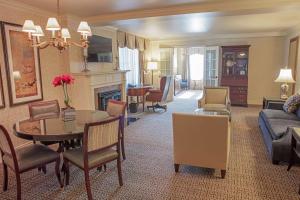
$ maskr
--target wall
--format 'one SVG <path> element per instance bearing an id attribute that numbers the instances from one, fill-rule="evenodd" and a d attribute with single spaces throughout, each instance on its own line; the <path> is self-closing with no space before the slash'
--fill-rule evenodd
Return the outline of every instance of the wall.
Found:
<path id="1" fill-rule="evenodd" d="M 249 61 L 248 84 L 248 104 L 262 105 L 263 96 L 272 97 L 279 97 L 280 93 L 280 84 L 274 82 L 280 70 L 284 65 L 284 44 L 285 38 L 281 36 L 277 36 L 271 37 L 262 37 L 240 38 L 215 39 L 211 40 L 210 39 L 202 40 L 193 40 L 171 41 L 160 41 L 160 46 L 190 47 L 201 46 L 214 46 L 237 45 L 251 45 L 250 50 Z"/>
<path id="2" fill-rule="evenodd" d="M 40 51 L 41 71 L 42 75 L 43 89 L 44 99 L 47 100 L 54 99 L 58 99 L 62 106 L 63 100 L 62 90 L 59 88 L 54 88 L 51 84 L 52 78 L 56 75 L 63 73 L 68 72 L 68 66 L 64 66 L 64 61 L 62 58 L 65 56 L 66 52 L 61 55 L 58 50 L 50 47 Z M 12 137 L 15 146 L 19 146 L 27 142 L 16 137 L 12 133 L 12 127 L 14 122 L 23 118 L 28 117 L 28 110 L 27 105 L 16 106 L 14 107 L 9 107 L 9 102 L 8 91 L 5 67 L 3 55 L 2 40 L 0 40 L 0 63 L 3 82 L 4 94 L 5 98 L 6 108 L 0 110 L 0 124 L 3 124 L 8 130 Z M 33 19 L 36 24 L 40 24 L 44 27 L 46 25 L 48 16 L 54 14 L 50 13 L 44 12 L 28 7 L 23 7 L 22 4 L 14 5 L 9 5 L 5 3 L 1 3 L 0 6 L 1 13 L 0 16 L 0 21 L 4 21 L 12 23 L 20 24 L 22 25 L 25 19 Z"/>

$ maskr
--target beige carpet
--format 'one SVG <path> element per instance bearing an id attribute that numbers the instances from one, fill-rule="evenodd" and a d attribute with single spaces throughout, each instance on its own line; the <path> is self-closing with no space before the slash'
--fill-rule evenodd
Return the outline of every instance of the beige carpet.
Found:
<path id="1" fill-rule="evenodd" d="M 179 174 L 174 173 L 172 157 L 172 137 L 171 116 L 172 112 L 192 112 L 196 107 L 196 99 L 200 93 L 187 92 L 180 95 L 174 102 L 170 103 L 168 113 L 147 113 L 139 120 L 126 128 L 126 149 L 127 159 L 122 166 L 123 170 L 124 186 L 120 188 L 117 181 L 116 164 L 109 164 L 107 172 L 91 171 L 92 187 L 93 194 L 95 199 L 147 199 L 185 199 L 189 200 L 198 199 L 212 200 L 227 199 L 241 199 L 245 200 L 260 199 L 266 200 L 273 199 L 280 199 L 287 200 L 300 198 L 297 192 L 300 181 L 300 167 L 295 167 L 288 173 L 285 165 L 278 166 L 272 165 L 268 155 L 257 125 L 257 120 L 259 108 L 244 108 L 234 107 L 232 118 L 232 140 L 229 169 L 225 179 L 220 179 L 220 171 L 186 166 L 182 167 Z M 24 199 L 86 199 L 86 195 L 83 174 L 81 170 L 71 166 L 71 173 L 70 186 L 60 190 L 52 167 L 49 166 L 47 176 L 35 170 L 22 175 L 22 191 Z M 15 199 L 16 187 L 14 176 L 10 172 L 8 192 L 0 192 L 0 199 Z M 2 169 L 0 175 L 2 180 Z"/>

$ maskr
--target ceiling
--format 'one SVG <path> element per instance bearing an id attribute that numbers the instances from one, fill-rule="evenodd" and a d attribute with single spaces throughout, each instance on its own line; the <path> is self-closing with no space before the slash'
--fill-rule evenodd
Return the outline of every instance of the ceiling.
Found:
<path id="1" fill-rule="evenodd" d="M 281 34 L 295 26 L 300 25 L 300 12 L 296 9 L 289 9 L 285 10 L 278 10 L 265 12 L 228 14 L 217 12 L 212 13 L 190 14 L 156 17 L 152 17 L 139 19 L 123 20 L 115 21 L 110 23 L 111 26 L 117 27 L 122 30 L 134 33 L 141 36 L 152 39 L 157 40 L 192 37 L 215 37 L 227 35 L 243 34 L 247 35 L 252 34 L 262 34 L 271 33 L 276 35 Z"/>
<path id="2" fill-rule="evenodd" d="M 62 13 L 68 15 L 73 15 L 81 17 L 94 26 L 105 25 L 113 26 L 119 29 L 126 31 L 148 38 L 156 40 L 168 40 L 193 37 L 204 38 L 216 38 L 226 35 L 250 35 L 248 34 L 264 35 L 268 34 L 279 35 L 296 26 L 300 25 L 300 0 L 60 0 L 61 4 Z M 12 1 L 19 2 L 48 11 L 56 12 L 56 0 L 10 0 Z"/>
<path id="3" fill-rule="evenodd" d="M 74 15 L 82 17 L 86 17 L 99 15 L 112 13 L 143 9 L 147 9 L 163 7 L 171 6 L 189 3 L 196 3 L 209 1 L 211 2 L 216 0 L 60 0 L 60 2 L 62 13 Z M 40 8 L 49 11 L 56 12 L 57 8 L 56 4 L 57 0 L 16 0 L 16 1 L 24 3 L 28 5 Z"/>

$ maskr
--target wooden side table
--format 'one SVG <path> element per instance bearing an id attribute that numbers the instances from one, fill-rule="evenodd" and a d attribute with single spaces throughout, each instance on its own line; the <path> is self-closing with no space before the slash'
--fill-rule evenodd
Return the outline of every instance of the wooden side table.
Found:
<path id="1" fill-rule="evenodd" d="M 282 104 L 284 104 L 285 100 L 278 98 L 263 97 L 263 109 L 280 109 L 282 108 Z"/>
<path id="2" fill-rule="evenodd" d="M 299 147 L 297 150 L 297 143 L 300 143 L 300 128 L 295 128 L 297 127 L 293 128 L 292 129 L 292 136 L 291 147 L 291 151 L 289 165 L 287 169 L 288 172 L 290 170 L 292 166 L 295 162 L 296 157 L 300 158 L 300 151 Z M 300 186 L 299 184 L 298 194 L 300 195 Z"/>

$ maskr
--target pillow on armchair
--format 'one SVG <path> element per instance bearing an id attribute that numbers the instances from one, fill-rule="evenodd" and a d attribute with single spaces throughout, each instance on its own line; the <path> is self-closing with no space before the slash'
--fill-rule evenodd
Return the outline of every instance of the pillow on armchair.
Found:
<path id="1" fill-rule="evenodd" d="M 295 94 L 289 97 L 286 101 L 283 106 L 283 110 L 288 113 L 293 113 L 297 110 L 299 105 L 300 105 L 300 94 L 296 93 L 298 94 Z"/>

